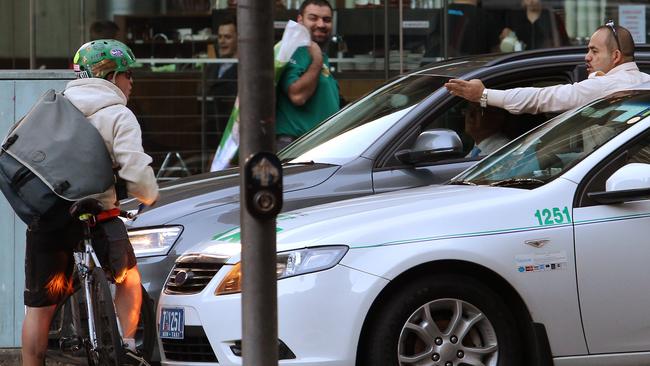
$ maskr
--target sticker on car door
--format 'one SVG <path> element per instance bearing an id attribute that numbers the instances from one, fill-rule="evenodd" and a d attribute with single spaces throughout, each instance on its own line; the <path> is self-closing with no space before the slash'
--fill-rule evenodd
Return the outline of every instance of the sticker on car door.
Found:
<path id="1" fill-rule="evenodd" d="M 535 211 L 534 215 L 537 220 L 539 226 L 546 226 L 563 224 L 572 223 L 570 212 L 567 206 L 564 206 L 562 209 L 558 207 L 539 209 Z"/>
<path id="2" fill-rule="evenodd" d="M 559 252 L 536 253 L 523 254 L 515 256 L 515 266 L 518 272 L 522 273 L 533 272 L 541 272 L 559 270 L 563 270 L 568 268 L 568 259 L 566 251 L 557 251 Z"/>

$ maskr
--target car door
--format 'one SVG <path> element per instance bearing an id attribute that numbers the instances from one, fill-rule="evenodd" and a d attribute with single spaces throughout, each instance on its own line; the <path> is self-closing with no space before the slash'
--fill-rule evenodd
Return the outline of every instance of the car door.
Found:
<path id="1" fill-rule="evenodd" d="M 473 165 L 480 158 L 471 158 L 467 156 L 475 143 L 465 131 L 465 118 L 464 114 L 468 108 L 468 102 L 460 98 L 454 98 L 444 95 L 437 101 L 433 101 L 432 108 L 439 102 L 443 105 L 432 115 L 424 116 L 417 121 L 415 126 L 411 125 L 409 130 L 386 147 L 376 162 L 373 171 L 373 188 L 376 193 L 424 185 L 442 183 Z M 412 148 L 415 144 L 417 138 L 420 133 L 435 128 L 441 128 L 453 130 L 459 135 L 463 144 L 463 156 L 433 162 L 429 162 L 410 165 L 402 163 L 395 155 L 398 151 Z M 540 87 L 571 82 L 574 77 L 573 72 L 573 64 L 560 67 L 542 67 L 532 70 L 526 70 L 526 78 L 521 77 L 522 69 L 511 70 L 486 80 L 486 85 L 491 88 L 504 89 L 525 86 L 531 86 Z M 505 132 L 511 140 L 547 120 L 549 116 L 543 114 L 537 115 L 512 115 L 503 110 L 498 110 L 505 115 L 506 122 L 504 126 Z"/>
<path id="2" fill-rule="evenodd" d="M 619 168 L 628 163 L 650 163 L 650 134 L 646 134 L 615 153 L 599 168 L 586 177 L 577 193 L 574 211 L 576 265 L 578 286 L 583 325 L 589 352 L 594 354 L 649 351 L 650 347 L 650 280 L 650 241 L 648 237 L 650 226 L 650 200 L 605 205 L 594 202 L 586 195 L 590 192 L 605 191 L 605 180 Z"/>

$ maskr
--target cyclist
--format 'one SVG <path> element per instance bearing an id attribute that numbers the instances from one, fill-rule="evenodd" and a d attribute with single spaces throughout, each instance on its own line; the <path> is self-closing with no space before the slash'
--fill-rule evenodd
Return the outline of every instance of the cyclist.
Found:
<path id="1" fill-rule="evenodd" d="M 132 51 L 121 42 L 109 39 L 92 41 L 81 46 L 74 57 L 74 66 L 78 79 L 68 83 L 63 94 L 78 108 L 99 131 L 112 158 L 115 166 L 119 166 L 118 176 L 126 182 L 127 192 L 148 206 L 158 198 L 158 187 L 150 164 L 152 160 L 143 150 L 139 124 L 135 116 L 126 106 L 132 87 L 131 66 L 136 62 Z M 82 236 L 82 230 L 78 220 L 71 220 L 64 228 L 51 231 L 28 229 L 26 235 L 25 285 L 24 300 L 26 311 L 22 332 L 22 356 L 24 365 L 43 366 L 48 340 L 48 330 L 57 305 L 72 289 L 71 273 L 73 268 L 72 249 Z M 135 349 L 134 337 L 138 322 L 141 300 L 140 276 L 136 264 L 136 259 L 124 225 L 118 217 L 110 215 L 119 205 L 115 185 L 97 196 L 106 210 L 106 220 L 99 223 L 93 235 L 93 243 L 101 262 L 113 276 L 117 285 L 115 299 L 117 313 L 127 347 L 126 354 L 136 364 L 143 364 Z"/>

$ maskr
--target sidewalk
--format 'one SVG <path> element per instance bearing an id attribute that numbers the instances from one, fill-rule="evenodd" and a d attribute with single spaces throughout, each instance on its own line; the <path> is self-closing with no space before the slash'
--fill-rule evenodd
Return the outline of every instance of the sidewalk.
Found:
<path id="1" fill-rule="evenodd" d="M 0 366 L 21 365 L 20 349 L 14 348 L 0 348 Z"/>
<path id="2" fill-rule="evenodd" d="M 22 366 L 20 353 L 21 352 L 20 348 L 0 348 L 0 366 Z M 68 364 L 61 363 L 52 361 L 46 361 L 46 366 L 68 366 Z"/>
<path id="3" fill-rule="evenodd" d="M 21 350 L 20 348 L 0 348 L 0 366 L 21 366 L 21 355 L 20 357 Z M 50 360 L 46 360 L 46 366 L 75 366 L 74 364 L 70 364 L 57 362 Z M 152 362 L 151 365 L 154 366 L 160 366 L 159 362 Z"/>

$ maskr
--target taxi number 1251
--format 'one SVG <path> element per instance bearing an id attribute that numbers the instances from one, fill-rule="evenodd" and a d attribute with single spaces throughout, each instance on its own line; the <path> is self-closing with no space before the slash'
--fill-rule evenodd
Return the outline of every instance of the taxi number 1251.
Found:
<path id="1" fill-rule="evenodd" d="M 547 208 L 540 210 L 536 210 L 534 216 L 537 218 L 539 225 L 543 226 L 550 225 L 554 225 L 566 223 L 571 223 L 571 218 L 568 207 L 565 206 L 563 209 L 557 207 L 551 208 Z"/>

